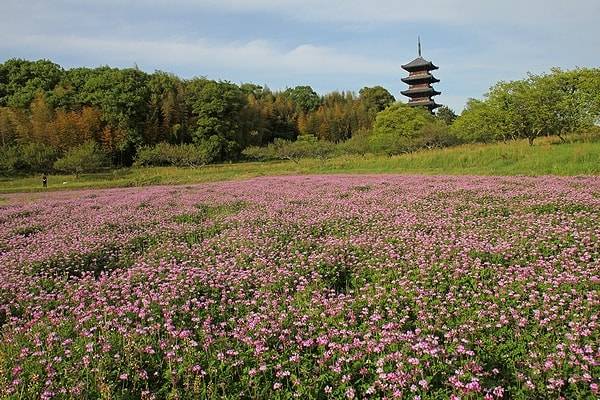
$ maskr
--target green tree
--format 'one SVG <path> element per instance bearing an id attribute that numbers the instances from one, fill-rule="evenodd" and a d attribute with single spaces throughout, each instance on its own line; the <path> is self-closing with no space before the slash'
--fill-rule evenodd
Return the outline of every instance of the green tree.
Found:
<path id="1" fill-rule="evenodd" d="M 247 102 L 246 96 L 238 86 L 229 82 L 206 81 L 201 87 L 197 95 L 197 99 L 193 105 L 193 111 L 196 116 L 196 129 L 192 136 L 194 141 L 197 145 L 214 136 L 219 137 L 222 146 L 221 160 L 239 157 L 239 152 L 246 146 L 245 139 L 242 134 L 241 123 L 241 113 Z"/>
<path id="2" fill-rule="evenodd" d="M 532 146 L 537 137 L 547 135 L 557 135 L 562 138 L 567 133 L 590 127 L 600 119 L 600 109 L 598 105 L 600 96 L 600 69 L 579 69 L 571 71 L 564 71 L 554 68 L 549 74 L 535 75 L 531 74 L 525 79 L 508 82 L 500 82 L 491 88 L 482 101 L 470 101 L 460 117 L 453 123 L 452 130 L 458 136 L 469 141 L 478 141 L 503 140 L 519 138 L 526 138 Z"/>
<path id="3" fill-rule="evenodd" d="M 412 107 L 402 103 L 395 103 L 379 113 L 378 113 L 374 124 L 373 133 L 369 139 L 372 148 L 377 152 L 384 152 L 388 154 L 396 154 L 412 150 L 415 146 L 415 141 L 421 128 L 427 124 L 434 122 L 434 116 L 429 113 L 426 109 L 419 107 Z"/>
<path id="4" fill-rule="evenodd" d="M 85 172 L 91 172 L 99 170 L 110 165 L 109 158 L 94 141 L 89 141 L 81 145 L 71 149 L 61 158 L 54 163 L 54 169 L 61 171 L 78 174 Z"/>
<path id="5" fill-rule="evenodd" d="M 273 159 L 286 160 L 290 160 L 297 163 L 303 158 L 311 158 L 311 157 L 323 159 L 332 154 L 335 150 L 335 146 L 331 142 L 318 140 L 317 138 L 311 135 L 302 135 L 295 141 L 289 141 L 281 139 L 276 139 L 266 147 L 250 146 L 242 152 L 248 158 L 260 160 L 269 160 Z"/>
<path id="6" fill-rule="evenodd" d="M 594 81 L 594 74 L 586 75 L 586 70 L 563 71 L 559 69 L 553 69 L 550 74 L 540 75 L 531 75 L 529 79 L 531 81 L 533 101 L 537 111 L 536 115 L 539 119 L 538 124 L 543 134 L 555 134 L 564 141 L 563 135 L 584 128 L 589 128 L 597 121 L 599 114 L 595 102 L 600 96 L 600 88 L 592 89 L 590 83 Z M 600 75 L 600 69 L 597 69 L 595 79 Z"/>
<path id="7" fill-rule="evenodd" d="M 28 108 L 38 91 L 49 92 L 59 83 L 64 74 L 64 70 L 58 65 L 47 60 L 30 61 L 19 59 L 10 59 L 0 65 L 0 106 L 7 106 L 19 108 Z"/>
<path id="8" fill-rule="evenodd" d="M 177 77 L 171 74 L 160 71 L 156 71 L 149 78 L 147 83 L 149 92 L 148 112 L 146 116 L 145 127 L 143 132 L 145 144 L 150 144 L 165 141 L 176 143 L 181 143 L 188 140 L 188 125 L 187 112 L 185 102 L 185 87 L 183 82 Z"/>
<path id="9" fill-rule="evenodd" d="M 298 135 L 297 121 L 298 115 L 294 102 L 288 97 L 278 93 L 273 96 L 270 106 L 270 113 L 269 122 L 272 139 L 278 138 L 288 140 L 295 140 Z"/>
<path id="10" fill-rule="evenodd" d="M 313 111 L 321 104 L 321 100 L 317 93 L 309 86 L 297 86 L 295 87 L 286 89 L 283 94 L 292 100 L 294 104 L 298 107 L 299 111 L 306 113 Z"/>
<path id="11" fill-rule="evenodd" d="M 443 122 L 448 126 L 452 125 L 452 124 L 455 120 L 457 118 L 457 114 L 450 108 L 447 106 L 442 106 L 437 109 L 436 114 L 437 119 Z"/>
<path id="12" fill-rule="evenodd" d="M 508 135 L 505 134 L 506 130 L 503 126 L 500 115 L 501 110 L 497 109 L 489 102 L 473 99 L 469 99 L 462 113 L 451 126 L 451 132 L 461 140 L 467 142 L 489 142 L 508 138 Z"/>
<path id="13" fill-rule="evenodd" d="M 136 148 L 144 143 L 144 134 L 150 101 L 150 92 L 148 86 L 148 74 L 133 68 L 121 69 L 102 67 L 89 71 L 80 71 L 85 81 L 77 97 L 79 103 L 98 107 L 101 111 L 103 121 L 114 131 L 122 132 L 117 143 L 113 144 L 115 149 L 119 151 L 120 161 L 126 163 L 131 162 Z"/>
<path id="14" fill-rule="evenodd" d="M 395 102 L 396 100 L 392 94 L 386 89 L 381 86 L 375 86 L 373 87 L 364 87 L 359 91 L 360 99 L 366 106 L 369 109 L 375 110 L 375 112 L 379 112 L 383 110 Z"/>

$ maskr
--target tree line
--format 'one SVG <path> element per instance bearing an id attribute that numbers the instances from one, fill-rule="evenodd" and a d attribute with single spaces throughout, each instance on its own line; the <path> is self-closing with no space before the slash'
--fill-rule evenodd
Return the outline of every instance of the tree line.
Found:
<path id="1" fill-rule="evenodd" d="M 357 96 L 350 92 L 334 92 L 321 97 L 309 86 L 299 86 L 278 92 L 250 83 L 239 84 L 202 78 L 182 79 L 172 74 L 160 71 L 149 74 L 134 68 L 119 69 L 110 67 L 65 69 L 49 60 L 30 61 L 12 58 L 0 65 L 0 144 L 5 157 L 3 169 L 43 170 L 52 168 L 54 160 L 82 145 L 105 153 L 115 166 L 131 165 L 140 151 L 154 148 L 157 144 L 190 145 L 203 156 L 204 162 L 219 162 L 239 159 L 247 146 L 263 146 L 277 138 L 292 141 L 300 135 L 311 134 L 322 140 L 340 142 L 352 137 L 356 132 L 370 130 L 377 113 L 396 100 L 383 87 L 363 88 Z M 19 151 L 25 160 L 17 161 Z"/>
<path id="2" fill-rule="evenodd" d="M 465 141 L 484 142 L 525 138 L 532 144 L 537 137 L 555 135 L 564 140 L 565 134 L 600 124 L 600 68 L 579 68 L 567 71 L 556 68 L 545 74 L 530 74 L 524 79 L 507 82 L 500 82 L 490 88 L 482 100 L 470 99 L 461 115 L 453 126 L 453 131 Z"/>
<path id="3" fill-rule="evenodd" d="M 78 171 L 106 166 L 151 165 L 197 165 L 249 158 L 292 158 L 340 153 L 377 153 L 396 154 L 422 148 L 448 146 L 464 142 L 481 142 L 526 138 L 532 143 L 537 136 L 564 134 L 598 124 L 600 112 L 600 69 L 580 68 L 569 71 L 554 69 L 546 74 L 528 75 L 525 79 L 497 84 L 480 100 L 471 99 L 459 117 L 449 107 L 441 107 L 434 116 L 422 108 L 412 108 L 400 103 L 382 86 L 365 87 L 357 94 L 350 92 L 335 92 L 320 96 L 308 85 L 277 91 L 251 83 L 238 84 L 201 78 L 183 79 L 160 70 L 150 74 L 135 68 L 64 68 L 48 60 L 33 61 L 12 59 L 0 64 L 0 171 L 7 173 L 22 171 L 39 172 L 55 170 Z"/>

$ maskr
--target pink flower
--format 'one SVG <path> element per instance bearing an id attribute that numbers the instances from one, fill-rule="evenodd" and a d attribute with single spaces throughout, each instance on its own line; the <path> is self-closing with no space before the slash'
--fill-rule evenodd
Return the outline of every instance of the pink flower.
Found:
<path id="1" fill-rule="evenodd" d="M 494 388 L 493 391 L 494 396 L 498 397 L 499 398 L 503 397 L 504 392 L 504 388 L 502 386 L 498 386 Z"/>
<path id="2" fill-rule="evenodd" d="M 355 396 L 355 392 L 353 388 L 352 387 L 348 387 L 345 392 L 345 394 L 346 398 L 350 399 L 354 399 Z"/>

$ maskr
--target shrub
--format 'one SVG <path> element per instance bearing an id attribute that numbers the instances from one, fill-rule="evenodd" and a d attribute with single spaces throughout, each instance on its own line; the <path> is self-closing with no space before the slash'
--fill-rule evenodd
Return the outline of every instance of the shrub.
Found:
<path id="1" fill-rule="evenodd" d="M 59 154 L 58 150 L 50 146 L 40 143 L 28 143 L 26 144 L 0 147 L 0 172 L 5 174 L 19 172 L 44 172 L 52 169 L 52 165 L 57 158 Z"/>
<path id="2" fill-rule="evenodd" d="M 402 103 L 397 103 L 377 114 L 372 135 L 369 140 L 370 144 L 374 151 L 392 154 L 398 154 L 414 150 L 417 146 L 415 142 L 421 128 L 435 120 L 433 115 L 423 108 L 417 107 L 412 107 Z"/>
<path id="3" fill-rule="evenodd" d="M 168 166 L 191 167 L 204 165 L 212 162 L 218 159 L 222 146 L 218 137 L 214 136 L 197 144 L 188 144 L 174 145 L 166 143 L 160 143 L 154 146 L 145 146 L 140 148 L 136 157 L 135 165 L 140 166 Z"/>
<path id="4" fill-rule="evenodd" d="M 417 136 L 414 141 L 415 147 L 420 148 L 439 148 L 457 145 L 461 142 L 450 130 L 446 124 L 440 121 L 435 121 L 437 122 L 428 123 L 422 126 L 419 130 Z"/>
<path id="5" fill-rule="evenodd" d="M 252 146 L 244 150 L 243 153 L 248 158 L 259 160 L 290 160 L 296 162 L 303 158 L 325 158 L 333 154 L 336 148 L 333 143 L 326 141 L 321 141 L 311 135 L 300 135 L 296 141 L 289 141 L 281 139 L 277 139 L 272 143 L 265 147 Z"/>
<path id="6" fill-rule="evenodd" d="M 20 154 L 18 146 L 0 146 L 0 173 L 6 174 L 14 172 L 19 169 L 20 159 Z"/>
<path id="7" fill-rule="evenodd" d="M 58 150 L 50 146 L 40 143 L 29 143 L 20 147 L 20 157 L 21 163 L 20 165 L 21 169 L 34 172 L 43 172 L 51 169 L 54 162 L 60 154 Z"/>
<path id="8" fill-rule="evenodd" d="M 108 157 L 96 143 L 92 141 L 89 141 L 81 145 L 70 149 L 65 155 L 54 163 L 54 169 L 61 171 L 78 174 L 84 172 L 91 172 L 99 170 L 110 165 Z"/>
<path id="9" fill-rule="evenodd" d="M 372 152 L 371 146 L 369 140 L 369 136 L 370 132 L 366 130 L 360 130 L 353 134 L 352 137 L 345 141 L 338 144 L 337 149 L 338 153 L 343 154 L 347 154 L 364 155 Z"/>

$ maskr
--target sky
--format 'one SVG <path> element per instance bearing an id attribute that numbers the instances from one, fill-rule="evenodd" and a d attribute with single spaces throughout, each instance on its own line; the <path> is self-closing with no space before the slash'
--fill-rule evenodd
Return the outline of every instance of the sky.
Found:
<path id="1" fill-rule="evenodd" d="M 553 68 L 600 67 L 600 0 L 429 0 L 425 1 L 383 0 L 184 0 L 0 0 L 0 63 L 10 58 L 49 59 L 66 68 L 85 66 L 137 67 L 148 72 L 159 70 L 170 72 L 184 78 L 199 76 L 238 83 L 251 82 L 267 86 L 274 90 L 307 84 L 321 94 L 336 90 L 358 91 L 365 86 L 384 85 L 398 100 L 407 101 L 399 92 L 407 87 L 400 79 L 407 74 L 400 67 L 417 56 L 417 36 L 421 37 L 424 57 L 440 67 L 434 74 L 440 81 L 435 88 L 443 93 L 435 100 L 460 112 L 469 98 L 481 98 L 488 89 L 498 81 L 520 79 L 528 73 L 543 73 Z"/>

